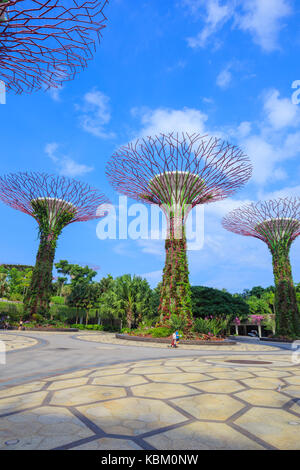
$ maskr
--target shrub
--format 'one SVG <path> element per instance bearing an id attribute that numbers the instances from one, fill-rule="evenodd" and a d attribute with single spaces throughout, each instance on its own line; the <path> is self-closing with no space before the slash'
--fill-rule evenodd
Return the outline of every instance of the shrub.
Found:
<path id="1" fill-rule="evenodd" d="M 71 328 L 76 328 L 81 330 L 85 330 L 85 329 L 89 330 L 102 331 L 104 330 L 104 327 L 101 325 L 91 325 L 77 324 L 73 324 L 72 323 Z"/>
<path id="2" fill-rule="evenodd" d="M 33 320 L 38 324 L 42 324 L 45 323 L 45 318 L 40 314 L 37 313 L 32 315 Z"/>
<path id="3" fill-rule="evenodd" d="M 129 328 L 122 328 L 121 333 L 125 334 L 129 334 L 131 331 L 131 329 Z"/>
<path id="4" fill-rule="evenodd" d="M 12 301 L 21 301 L 23 300 L 23 296 L 19 293 L 12 293 L 9 295 L 9 299 Z"/>
<path id="5" fill-rule="evenodd" d="M 171 315 L 170 319 L 168 322 L 169 325 L 172 330 L 183 330 L 186 328 L 187 324 L 187 322 L 186 318 L 183 318 L 177 315 L 173 314 L 174 315 Z"/>
<path id="6" fill-rule="evenodd" d="M 55 296 L 51 297 L 51 303 L 60 305 L 64 305 L 65 301 L 63 297 L 58 296 Z"/>
<path id="7" fill-rule="evenodd" d="M 172 334 L 172 330 L 170 328 L 164 327 L 158 327 L 156 328 L 152 328 L 149 332 L 154 338 L 167 337 L 171 335 Z"/>
<path id="8" fill-rule="evenodd" d="M 214 336 L 218 336 L 225 333 L 228 325 L 228 320 L 220 318 L 198 318 L 194 321 L 194 325 L 193 328 L 195 332 L 205 334 L 211 334 Z"/>

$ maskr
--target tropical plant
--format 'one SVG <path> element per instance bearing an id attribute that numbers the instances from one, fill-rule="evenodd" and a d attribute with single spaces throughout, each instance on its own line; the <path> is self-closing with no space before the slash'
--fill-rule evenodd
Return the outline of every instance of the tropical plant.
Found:
<path id="1" fill-rule="evenodd" d="M 193 327 L 194 331 L 198 333 L 203 334 L 209 335 L 210 334 L 217 337 L 218 336 L 225 333 L 228 327 L 228 322 L 229 324 L 228 318 L 221 318 L 215 317 L 207 318 L 200 318 L 202 317 L 195 319 Z"/>

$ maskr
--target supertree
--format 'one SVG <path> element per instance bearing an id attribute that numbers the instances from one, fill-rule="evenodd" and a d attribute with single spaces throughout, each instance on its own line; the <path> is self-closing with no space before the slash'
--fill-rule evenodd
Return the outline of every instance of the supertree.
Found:
<path id="1" fill-rule="evenodd" d="M 292 243 L 300 234 L 300 197 L 280 198 L 276 200 L 262 201 L 246 205 L 231 212 L 222 221 L 224 228 L 232 232 L 246 236 L 251 236 L 259 239 L 266 243 L 272 255 L 275 291 L 276 333 L 285 336 L 294 336 L 300 333 L 300 320 L 292 274 L 289 254 Z"/>
<path id="2" fill-rule="evenodd" d="M 36 313 L 44 315 L 48 314 L 51 289 L 53 264 L 58 238 L 64 227 L 71 223 L 99 218 L 105 215 L 108 201 L 102 193 L 86 184 L 69 178 L 38 173 L 21 173 L 11 174 L 0 177 L 0 199 L 13 208 L 30 215 L 38 222 L 40 243 L 30 286 L 24 300 L 24 311 L 31 316 Z"/>
<path id="3" fill-rule="evenodd" d="M 159 312 L 162 325 L 173 315 L 178 315 L 189 328 L 192 320 L 191 298 L 186 248 L 185 222 L 192 208 L 199 204 L 203 204 L 223 199 L 232 194 L 251 177 L 251 166 L 249 160 L 241 150 L 216 138 L 184 133 L 180 134 L 170 133 L 171 134 L 148 137 L 122 147 L 113 155 L 108 163 L 106 173 L 110 182 L 115 189 L 128 197 L 152 204 L 157 204 L 163 211 L 166 217 L 168 228 L 165 244 L 166 256 L 161 293 Z"/>
<path id="4" fill-rule="evenodd" d="M 104 8 L 109 0 L 0 0 L 0 79 L 4 81 L 8 90 L 14 90 L 17 94 L 35 89 L 54 87 L 60 87 L 63 81 L 72 79 L 78 69 L 85 67 L 92 56 L 97 41 L 101 36 L 101 30 L 105 27 L 106 19 L 104 15 Z"/>

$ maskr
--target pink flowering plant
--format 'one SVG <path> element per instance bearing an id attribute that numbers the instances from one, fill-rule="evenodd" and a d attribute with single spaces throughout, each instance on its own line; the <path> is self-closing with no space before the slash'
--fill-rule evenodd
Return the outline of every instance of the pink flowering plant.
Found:
<path id="1" fill-rule="evenodd" d="M 262 325 L 261 324 L 265 317 L 262 315 L 250 315 L 249 320 L 252 324 L 258 325 Z"/>

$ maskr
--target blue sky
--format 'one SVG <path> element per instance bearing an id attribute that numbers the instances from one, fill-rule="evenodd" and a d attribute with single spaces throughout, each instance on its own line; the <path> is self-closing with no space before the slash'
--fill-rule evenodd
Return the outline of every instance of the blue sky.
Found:
<path id="1" fill-rule="evenodd" d="M 108 23 L 93 61 L 71 82 L 66 82 L 62 89 L 17 96 L 7 95 L 7 105 L 0 105 L 1 125 L 0 173 L 31 170 L 67 175 L 87 182 L 103 191 L 115 205 L 119 198 L 109 185 L 104 174 L 106 162 L 117 147 L 137 137 L 171 131 L 187 131 L 218 135 L 242 147 L 252 160 L 254 168 L 252 180 L 231 199 L 205 207 L 205 242 L 202 250 L 189 252 L 191 284 L 223 288 L 235 293 L 256 285 L 268 286 L 273 283 L 271 261 L 267 248 L 261 241 L 228 233 L 221 227 L 221 217 L 231 209 L 245 202 L 288 195 L 299 195 L 300 104 L 292 103 L 292 83 L 300 78 L 298 61 L 300 42 L 299 20 L 300 16 L 299 2 L 291 0 L 156 0 L 111 0 L 106 9 Z M 98 278 L 110 273 L 115 276 L 128 272 L 146 277 L 154 287 L 160 279 L 164 261 L 164 242 L 152 240 L 99 240 L 96 235 L 97 221 L 67 226 L 59 239 L 56 260 L 67 259 L 71 262 L 100 266 Z M 0 234 L 1 262 L 34 264 L 38 243 L 36 222 L 29 216 L 0 204 L 2 227 Z M 295 281 L 300 282 L 300 241 L 296 240 L 290 252 Z"/>

